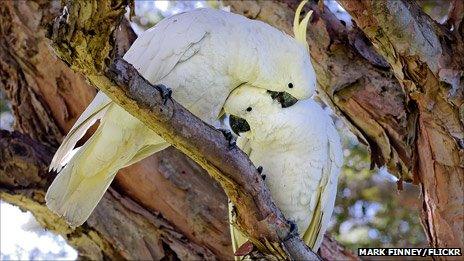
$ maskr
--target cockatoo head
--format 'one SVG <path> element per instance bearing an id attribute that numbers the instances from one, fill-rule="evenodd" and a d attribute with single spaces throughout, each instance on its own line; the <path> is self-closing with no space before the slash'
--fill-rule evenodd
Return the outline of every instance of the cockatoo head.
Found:
<path id="1" fill-rule="evenodd" d="M 225 112 L 230 115 L 229 122 L 233 131 L 239 135 L 244 132 L 252 131 L 259 126 L 261 128 L 263 123 L 269 120 L 278 110 L 282 109 L 282 106 L 276 93 L 270 92 L 262 88 L 258 88 L 245 84 L 235 89 L 229 96 L 225 103 L 223 108 Z"/>
<path id="2" fill-rule="evenodd" d="M 309 98 L 314 94 L 316 87 L 316 75 L 312 64 L 310 60 L 309 49 L 306 39 L 306 33 L 307 27 L 312 11 L 307 14 L 304 19 L 300 22 L 300 13 L 307 0 L 301 2 L 296 11 L 293 27 L 294 34 L 294 38 L 287 36 L 285 41 L 272 43 L 265 52 L 272 53 L 271 61 L 266 61 L 260 66 L 259 75 L 251 84 L 255 86 L 277 92 L 287 92 L 295 98 L 300 100 Z"/>

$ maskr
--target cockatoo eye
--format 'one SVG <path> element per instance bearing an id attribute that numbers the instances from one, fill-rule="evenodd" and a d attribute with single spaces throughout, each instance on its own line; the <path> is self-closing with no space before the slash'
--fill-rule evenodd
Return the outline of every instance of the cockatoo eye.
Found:
<path id="1" fill-rule="evenodd" d="M 248 112 L 252 111 L 252 107 L 249 107 L 245 110 Z"/>
<path id="2" fill-rule="evenodd" d="M 288 88 L 293 88 L 293 83 L 288 83 Z"/>

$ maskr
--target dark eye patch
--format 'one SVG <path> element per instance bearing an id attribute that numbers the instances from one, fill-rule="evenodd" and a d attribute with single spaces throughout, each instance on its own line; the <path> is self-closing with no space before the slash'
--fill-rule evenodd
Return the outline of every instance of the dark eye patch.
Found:
<path id="1" fill-rule="evenodd" d="M 253 110 L 251 109 L 253 108 L 249 107 L 245 110 L 249 112 Z"/>
<path id="2" fill-rule="evenodd" d="M 293 88 L 293 86 L 294 88 L 293 83 L 288 83 L 288 87 L 291 88 Z"/>

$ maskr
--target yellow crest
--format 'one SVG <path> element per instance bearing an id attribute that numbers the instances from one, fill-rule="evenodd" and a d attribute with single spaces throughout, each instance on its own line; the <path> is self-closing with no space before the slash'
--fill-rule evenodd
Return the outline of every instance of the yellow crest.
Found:
<path id="1" fill-rule="evenodd" d="M 308 50 L 309 52 L 309 47 L 306 40 L 306 33 L 309 20 L 313 12 L 312 10 L 306 14 L 306 15 L 302 21 L 300 23 L 300 16 L 302 9 L 304 6 L 308 1 L 309 0 L 305 0 L 301 2 L 296 10 L 293 26 L 294 36 L 297 42 L 299 42 L 305 46 Z"/>

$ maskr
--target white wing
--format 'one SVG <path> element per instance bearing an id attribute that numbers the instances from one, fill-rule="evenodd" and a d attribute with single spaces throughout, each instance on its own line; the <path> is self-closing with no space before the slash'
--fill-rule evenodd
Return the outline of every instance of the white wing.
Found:
<path id="1" fill-rule="evenodd" d="M 304 242 L 316 252 L 319 248 L 328 225 L 333 211 L 337 190 L 338 178 L 343 162 L 342 145 L 341 147 L 340 138 L 330 118 L 327 116 L 326 132 L 327 130 L 329 160 L 323 170 L 323 174 L 317 194 L 319 199 L 310 224 L 303 236 Z"/>
<path id="2" fill-rule="evenodd" d="M 57 214 L 64 217 L 71 226 L 79 226 L 88 218 L 102 197 L 115 176 L 118 170 L 127 165 L 127 161 L 133 163 L 169 146 L 163 139 L 148 129 L 136 119 L 114 103 L 109 104 L 106 115 L 102 120 L 98 128 L 89 140 L 83 145 L 58 174 L 49 188 L 46 195 L 46 202 L 48 207 Z"/>
<path id="3" fill-rule="evenodd" d="M 191 50 L 193 46 L 204 38 L 207 32 L 199 26 L 191 27 L 197 22 L 200 12 L 193 12 L 176 15 L 162 21 L 154 27 L 146 32 L 135 41 L 124 57 L 128 62 L 132 63 L 137 70 L 152 83 L 157 81 L 165 76 L 179 63 L 193 56 L 197 52 Z M 50 170 L 60 171 L 68 159 L 71 151 L 86 132 L 96 121 L 104 116 L 107 108 L 111 101 L 103 92 L 99 92 L 74 125 L 63 141 L 61 145 L 55 154 L 50 166 Z M 169 33 L 165 32 L 169 29 Z"/>
<path id="4" fill-rule="evenodd" d="M 175 15 L 161 21 L 156 25 L 141 35 L 134 43 L 123 58 L 130 63 L 151 83 L 155 83 L 166 76 L 177 64 L 190 58 L 198 52 L 198 48 L 197 44 L 207 36 L 207 29 L 203 26 L 194 26 L 200 20 L 202 12 L 197 11 L 195 12 L 183 13 Z"/>
<path id="5" fill-rule="evenodd" d="M 111 101 L 103 92 L 98 92 L 96 96 L 85 110 L 77 120 L 62 142 L 55 154 L 50 165 L 49 169 L 52 170 L 60 171 L 65 164 L 69 158 L 71 152 L 74 148 L 76 144 L 84 135 L 89 128 L 99 119 L 103 118 Z"/>

